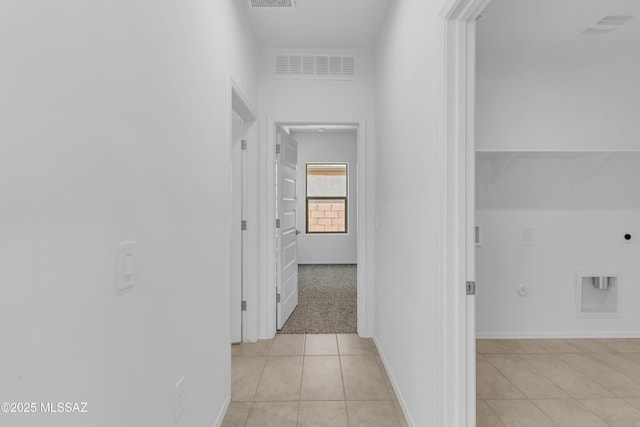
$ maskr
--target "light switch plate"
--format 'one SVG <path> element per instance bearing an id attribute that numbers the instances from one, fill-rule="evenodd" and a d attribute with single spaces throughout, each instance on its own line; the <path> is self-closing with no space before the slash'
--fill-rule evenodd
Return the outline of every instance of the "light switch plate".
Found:
<path id="1" fill-rule="evenodd" d="M 135 242 L 130 241 L 121 243 L 118 245 L 117 266 L 117 290 L 120 291 L 133 287 L 136 281 L 135 276 Z"/>

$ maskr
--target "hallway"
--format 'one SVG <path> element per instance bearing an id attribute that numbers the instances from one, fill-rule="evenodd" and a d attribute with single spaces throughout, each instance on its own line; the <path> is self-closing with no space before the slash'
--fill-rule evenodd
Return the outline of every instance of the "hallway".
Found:
<path id="1" fill-rule="evenodd" d="M 278 335 L 272 340 L 261 340 L 256 343 L 245 343 L 232 346 L 232 402 L 221 426 L 226 427 L 396 427 L 407 426 L 398 401 L 372 340 L 361 338 L 354 334 L 321 334 L 315 335 Z"/>

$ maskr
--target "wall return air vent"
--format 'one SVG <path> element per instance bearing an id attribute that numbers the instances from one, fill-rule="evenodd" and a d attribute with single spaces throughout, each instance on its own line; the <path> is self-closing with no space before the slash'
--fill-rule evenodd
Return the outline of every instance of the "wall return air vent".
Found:
<path id="1" fill-rule="evenodd" d="M 357 61 L 355 55 L 332 54 L 274 54 L 273 71 L 274 78 L 279 79 L 305 79 L 328 80 L 353 80 L 357 79 Z"/>
<path id="2" fill-rule="evenodd" d="M 288 9 L 296 9 L 296 0 L 246 0 L 250 8 L 259 8 L 263 9 L 267 8 Z"/>

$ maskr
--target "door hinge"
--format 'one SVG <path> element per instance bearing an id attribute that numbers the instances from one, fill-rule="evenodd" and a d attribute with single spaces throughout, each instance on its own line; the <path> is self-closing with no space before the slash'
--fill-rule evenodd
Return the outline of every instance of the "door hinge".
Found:
<path id="1" fill-rule="evenodd" d="M 242 220 L 241 223 L 241 229 L 242 231 L 246 231 L 247 229 L 247 222 L 246 220 Z"/>
<path id="2" fill-rule="evenodd" d="M 281 225 L 280 219 L 276 219 L 275 221 L 275 225 L 276 229 L 278 229 L 282 226 Z"/>
<path id="3" fill-rule="evenodd" d="M 281 146 L 282 145 L 278 144 L 276 146 L 276 154 L 280 154 L 281 150 Z"/>
<path id="4" fill-rule="evenodd" d="M 246 311 L 247 309 L 247 302 L 245 301 L 241 301 L 241 311 Z"/>
<path id="5" fill-rule="evenodd" d="M 467 281 L 466 284 L 466 295 L 476 295 L 476 282 L 474 281 Z"/>
<path id="6" fill-rule="evenodd" d="M 243 140 L 245 139 L 241 140 L 241 148 L 242 150 L 246 150 L 247 148 L 247 140 Z"/>
<path id="7" fill-rule="evenodd" d="M 279 303 L 281 302 L 281 295 L 282 294 L 278 293 L 276 295 L 276 302 Z"/>

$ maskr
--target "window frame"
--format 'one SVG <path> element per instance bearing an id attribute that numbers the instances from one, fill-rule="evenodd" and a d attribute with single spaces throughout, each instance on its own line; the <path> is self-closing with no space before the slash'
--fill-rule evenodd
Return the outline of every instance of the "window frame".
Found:
<path id="1" fill-rule="evenodd" d="M 305 165 L 305 234 L 324 235 L 333 234 L 346 235 L 349 231 L 348 220 L 349 216 L 348 214 L 349 182 L 349 162 L 306 162 Z M 320 196 L 316 197 L 308 195 L 308 165 L 328 165 L 345 166 L 345 196 Z M 344 231 L 309 231 L 309 204 L 310 200 L 316 201 L 329 200 L 344 201 Z"/>

